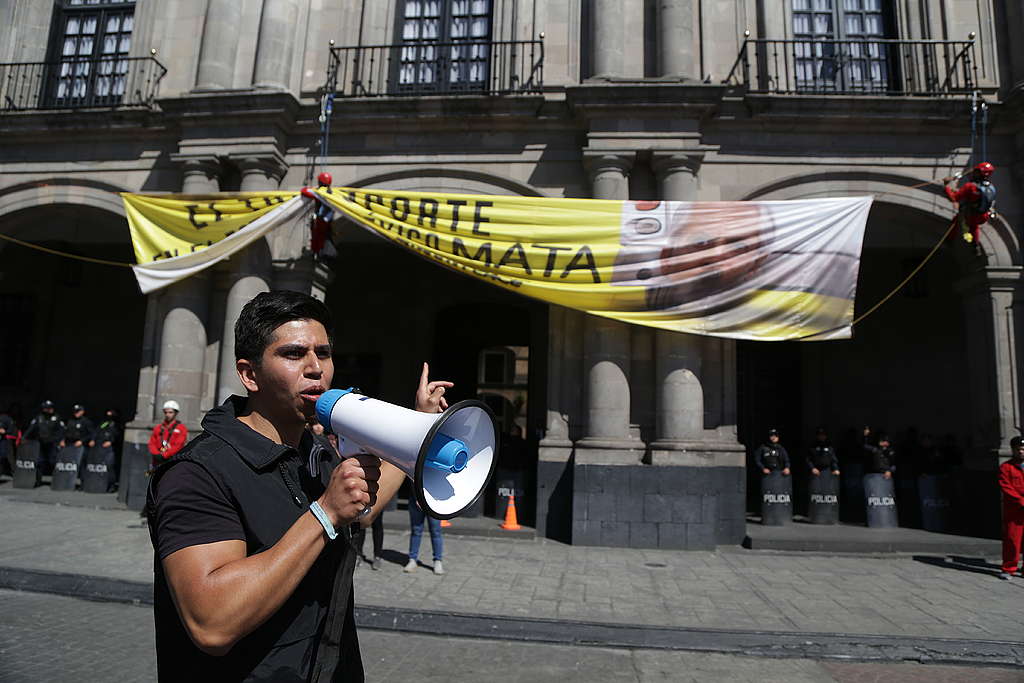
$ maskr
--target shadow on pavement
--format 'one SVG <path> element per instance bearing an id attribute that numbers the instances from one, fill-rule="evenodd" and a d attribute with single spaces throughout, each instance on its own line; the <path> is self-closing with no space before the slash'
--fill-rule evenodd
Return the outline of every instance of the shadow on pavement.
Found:
<path id="1" fill-rule="evenodd" d="M 912 560 L 941 568 L 950 569 L 997 577 L 1001 569 L 1000 565 L 989 562 L 983 558 L 966 557 L 954 555 L 950 556 L 940 556 L 914 555 Z"/>

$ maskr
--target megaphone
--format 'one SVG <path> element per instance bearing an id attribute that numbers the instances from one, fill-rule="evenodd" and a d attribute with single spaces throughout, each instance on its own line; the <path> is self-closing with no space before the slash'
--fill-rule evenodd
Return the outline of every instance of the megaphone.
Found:
<path id="1" fill-rule="evenodd" d="M 474 399 L 456 403 L 440 414 L 423 413 L 364 396 L 351 389 L 332 389 L 322 394 L 316 402 L 316 414 L 322 425 L 338 435 L 343 457 L 363 450 L 400 468 L 413 482 L 413 491 L 422 510 L 435 519 L 450 519 L 462 513 L 476 502 L 494 471 L 497 462 L 498 434 L 494 415 L 487 405 Z"/>

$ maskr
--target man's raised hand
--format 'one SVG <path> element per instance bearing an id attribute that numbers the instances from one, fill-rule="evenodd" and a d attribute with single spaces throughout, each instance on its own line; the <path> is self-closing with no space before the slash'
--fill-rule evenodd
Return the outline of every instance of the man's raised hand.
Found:
<path id="1" fill-rule="evenodd" d="M 420 412 L 439 413 L 447 409 L 448 405 L 444 395 L 446 389 L 455 385 L 449 381 L 429 381 L 429 365 L 424 361 L 419 384 L 415 397 L 415 409 Z"/>

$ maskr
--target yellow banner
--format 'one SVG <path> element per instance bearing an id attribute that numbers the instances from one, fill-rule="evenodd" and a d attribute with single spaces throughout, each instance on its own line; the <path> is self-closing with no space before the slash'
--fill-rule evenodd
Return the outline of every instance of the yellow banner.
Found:
<path id="1" fill-rule="evenodd" d="M 224 196 L 178 196 L 124 195 L 143 292 L 199 271 L 205 253 L 216 260 L 247 244 L 253 234 L 271 230 L 298 217 L 317 201 L 336 215 L 343 215 L 371 232 L 444 267 L 530 297 L 630 323 L 687 333 L 756 340 L 836 339 L 849 337 L 864 230 L 871 197 L 754 202 L 693 202 L 619 201 L 403 192 L 335 187 L 318 189 L 311 199 L 284 192 Z"/>
<path id="2" fill-rule="evenodd" d="M 148 195 L 125 193 L 121 195 L 126 209 L 136 260 L 139 265 L 182 256 L 202 250 L 235 233 L 298 194 L 294 192 L 268 192 L 264 193 L 240 193 L 223 197 L 207 195 Z"/>
<path id="3" fill-rule="evenodd" d="M 861 247 L 871 197 L 770 202 L 687 202 L 623 201 L 416 193 L 344 188 L 320 188 L 316 194 L 330 206 L 376 234 L 441 265 L 519 293 L 600 316 L 668 330 L 741 339 L 773 340 L 849 338 Z"/>

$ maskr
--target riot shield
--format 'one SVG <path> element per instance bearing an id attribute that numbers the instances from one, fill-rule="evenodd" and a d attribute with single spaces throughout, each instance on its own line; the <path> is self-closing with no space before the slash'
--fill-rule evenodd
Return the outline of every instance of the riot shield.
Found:
<path id="1" fill-rule="evenodd" d="M 74 490 L 84 450 L 84 446 L 67 446 L 59 451 L 52 478 L 51 485 L 52 490 Z"/>
<path id="2" fill-rule="evenodd" d="M 762 500 L 762 524 L 768 526 L 781 526 L 790 524 L 792 520 L 792 476 L 783 475 L 781 471 L 774 471 L 769 474 L 762 476 L 761 484 Z"/>
<path id="3" fill-rule="evenodd" d="M 95 446 L 89 450 L 86 456 L 82 476 L 82 490 L 88 493 L 108 493 L 113 474 L 114 453 L 110 447 Z"/>
<path id="4" fill-rule="evenodd" d="M 809 478 L 809 494 L 808 515 L 809 521 L 813 524 L 837 524 L 839 520 L 839 478 L 828 469 L 820 471 L 818 475 L 811 474 Z"/>
<path id="5" fill-rule="evenodd" d="M 898 516 L 896 502 L 894 480 L 890 478 L 886 479 L 883 474 L 868 474 L 863 477 L 864 486 L 867 526 L 873 528 L 891 528 L 898 527 Z"/>
<path id="6" fill-rule="evenodd" d="M 24 440 L 17 448 L 15 456 L 15 468 L 13 484 L 14 488 L 33 488 L 38 485 L 40 478 L 38 466 L 39 461 L 40 445 L 37 440 Z"/>

